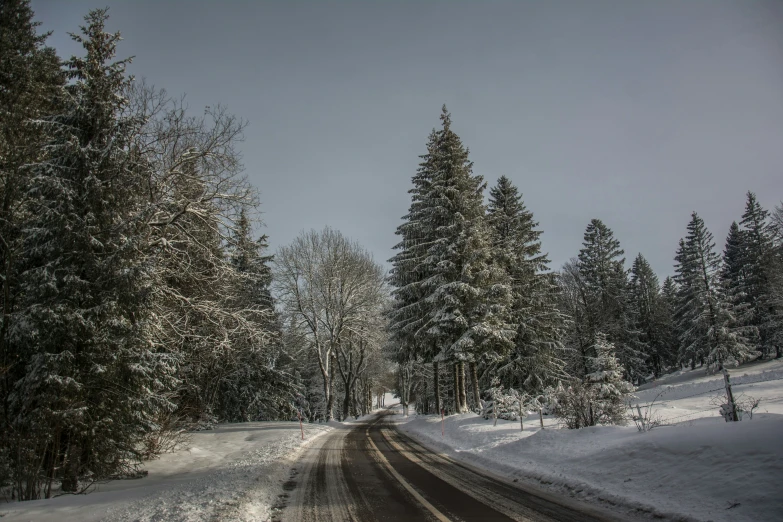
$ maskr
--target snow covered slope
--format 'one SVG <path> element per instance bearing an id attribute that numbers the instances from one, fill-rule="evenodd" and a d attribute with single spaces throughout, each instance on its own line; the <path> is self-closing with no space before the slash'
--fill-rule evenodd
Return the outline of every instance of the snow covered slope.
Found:
<path id="1" fill-rule="evenodd" d="M 305 441 L 301 440 L 299 424 L 290 422 L 257 422 L 220 425 L 217 429 L 193 433 L 189 449 L 163 455 L 160 459 L 146 463 L 147 477 L 139 479 L 115 481 L 97 486 L 97 490 L 86 495 L 63 496 L 52 499 L 0 505 L 0 520 L 7 521 L 87 522 L 100 520 L 115 521 L 197 521 L 213 519 L 224 520 L 265 520 L 269 518 L 282 484 L 286 481 L 294 458 L 303 444 L 333 428 L 323 425 L 305 425 Z"/>
<path id="2" fill-rule="evenodd" d="M 547 429 L 541 430 L 537 416 L 525 420 L 525 431 L 520 432 L 519 422 L 499 421 L 497 427 L 472 413 L 449 417 L 444 422 L 445 437 L 441 435 L 441 419 L 433 416 L 401 418 L 399 428 L 437 450 L 508 477 L 535 480 L 546 487 L 592 501 L 614 504 L 626 512 L 638 510 L 675 519 L 724 521 L 783 520 L 783 443 L 783 381 L 780 361 L 734 370 L 732 381 L 747 383 L 736 388 L 735 392 L 774 400 L 762 400 L 752 420 L 728 424 L 718 415 L 714 392 L 716 376 L 706 376 L 701 372 L 690 372 L 690 378 L 680 377 L 668 388 L 660 409 L 662 418 L 676 418 L 670 426 L 662 426 L 642 434 L 633 426 L 596 427 L 579 430 L 559 429 L 554 419 L 545 419 Z M 639 402 L 649 401 L 660 392 L 659 388 L 638 392 Z"/>

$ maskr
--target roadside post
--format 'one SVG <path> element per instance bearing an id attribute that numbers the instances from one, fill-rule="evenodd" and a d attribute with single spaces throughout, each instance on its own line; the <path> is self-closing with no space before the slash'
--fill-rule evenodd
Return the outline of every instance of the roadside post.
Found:
<path id="1" fill-rule="evenodd" d="M 724 367 L 721 373 L 723 373 L 726 390 L 729 411 L 728 412 L 728 416 L 730 416 L 731 420 L 735 422 L 739 420 L 738 417 L 736 405 L 734 401 L 733 395 L 731 387 L 730 378 L 728 371 Z"/>
<path id="2" fill-rule="evenodd" d="M 520 430 L 524 432 L 523 421 L 523 402 L 521 398 L 518 401 L 519 410 L 520 426 Z"/>
<path id="3" fill-rule="evenodd" d="M 301 412 L 299 408 L 297 408 L 297 413 L 299 421 L 301 434 L 301 439 L 304 440 L 303 426 Z"/>
<path id="4" fill-rule="evenodd" d="M 636 407 L 639 419 L 642 425 L 643 431 L 647 431 L 646 425 L 645 424 L 645 420 L 644 416 L 643 416 L 639 405 L 637 403 Z M 648 413 L 649 411 L 649 406 L 648 408 Z"/>

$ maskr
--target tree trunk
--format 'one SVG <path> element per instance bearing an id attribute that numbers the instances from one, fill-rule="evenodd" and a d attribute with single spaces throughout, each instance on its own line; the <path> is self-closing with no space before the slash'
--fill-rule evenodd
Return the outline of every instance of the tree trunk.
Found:
<path id="1" fill-rule="evenodd" d="M 344 420 L 349 417 L 350 404 L 352 392 L 351 394 L 351 388 L 348 382 L 344 382 L 345 389 L 343 405 L 342 412 L 342 419 Z M 350 379 L 350 373 L 349 375 L 349 381 Z"/>
<path id="2" fill-rule="evenodd" d="M 67 457 L 64 466 L 64 474 L 61 485 L 62 492 L 78 492 L 78 476 L 81 451 L 79 447 L 74 441 L 69 444 Z"/>
<path id="3" fill-rule="evenodd" d="M 334 369 L 336 366 L 336 357 L 332 353 L 330 362 L 329 385 L 327 397 L 326 410 L 325 415 L 327 421 L 331 421 L 334 417 L 333 411 L 334 409 Z"/>
<path id="4" fill-rule="evenodd" d="M 469 363 L 469 368 L 471 376 L 472 385 L 474 397 L 474 405 L 477 411 L 481 412 L 481 407 L 479 386 L 477 374 L 477 366 L 475 362 Z"/>
<path id="5" fill-rule="evenodd" d="M 357 386 L 355 382 L 352 388 L 351 399 L 351 406 L 353 410 L 351 414 L 358 418 L 362 414 L 360 404 L 360 402 L 357 397 Z"/>
<path id="6" fill-rule="evenodd" d="M 404 369 L 401 368 L 400 373 L 400 399 L 403 411 L 403 415 L 406 416 L 408 415 L 408 405 L 407 401 L 408 399 L 406 393 L 406 387 Z"/>
<path id="7" fill-rule="evenodd" d="M 423 384 L 424 388 L 423 393 L 423 399 L 422 414 L 429 414 L 429 406 L 428 387 L 428 383 L 426 379 L 426 372 L 425 374 L 423 380 Z M 423 369 L 426 371 L 426 365 Z"/>
<path id="8" fill-rule="evenodd" d="M 465 373 L 464 362 L 460 361 L 458 364 L 458 371 L 459 393 L 460 413 L 464 413 L 468 411 L 467 401 L 466 380 Z"/>
<path id="9" fill-rule="evenodd" d="M 435 403 L 436 413 L 440 415 L 442 408 L 440 397 L 439 368 L 439 363 L 436 361 L 433 362 L 433 379 L 434 387 Z"/>
<path id="10" fill-rule="evenodd" d="M 455 362 L 452 364 L 453 370 L 453 394 L 452 392 L 453 400 L 454 410 L 457 414 L 461 413 L 460 393 L 459 372 L 459 364 Z"/>
<path id="11" fill-rule="evenodd" d="M 331 420 L 329 416 L 329 404 L 331 400 L 330 394 L 331 388 L 331 381 L 330 376 L 326 373 L 322 372 L 324 393 L 324 397 L 326 406 L 324 413 L 324 420 L 327 421 Z"/>

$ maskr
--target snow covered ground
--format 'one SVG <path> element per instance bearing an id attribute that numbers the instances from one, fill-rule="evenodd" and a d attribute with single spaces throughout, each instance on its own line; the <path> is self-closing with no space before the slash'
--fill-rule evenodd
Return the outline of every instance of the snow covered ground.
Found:
<path id="1" fill-rule="evenodd" d="M 303 441 L 298 422 L 256 422 L 219 425 L 216 429 L 192 433 L 185 449 L 162 455 L 160 459 L 145 463 L 146 477 L 132 480 L 120 480 L 98 485 L 86 495 L 67 495 L 45 500 L 16 503 L 0 503 L 0 518 L 4 521 L 79 522 L 106 521 L 123 522 L 127 521 L 142 522 L 154 521 L 183 522 L 210 520 L 269 520 L 274 513 L 275 505 L 301 449 L 312 440 L 332 430 L 332 424 L 305 424 Z M 385 394 L 386 405 L 395 402 L 392 394 Z M 344 422 L 348 424 L 360 422 L 362 418 Z"/>
<path id="2" fill-rule="evenodd" d="M 299 424 L 295 422 L 257 422 L 220 425 L 217 429 L 193 433 L 188 449 L 166 454 L 159 459 L 144 464 L 149 476 L 139 479 L 115 481 L 97 486 L 96 490 L 85 495 L 71 495 L 45 500 L 18 503 L 0 504 L 0 518 L 4 521 L 45 521 L 58 522 L 127 521 L 268 520 L 295 458 L 304 444 L 331 430 L 331 426 L 314 424 L 304 426 L 305 441 L 301 440 Z"/>
<path id="3" fill-rule="evenodd" d="M 752 419 L 728 424 L 718 415 L 716 401 L 724 382 L 721 375 L 707 376 L 700 370 L 677 373 L 651 384 L 636 393 L 639 404 L 648 404 L 664 389 L 653 409 L 668 424 L 640 434 L 634 426 L 596 427 L 578 430 L 559 429 L 555 420 L 545 417 L 545 429 L 541 431 L 537 415 L 526 418 L 523 433 L 519 423 L 499 420 L 497 426 L 473 414 L 446 417 L 441 435 L 441 418 L 432 416 L 413 416 L 398 419 L 400 429 L 433 448 L 459 459 L 502 475 L 522 480 L 531 479 L 548 488 L 588 500 L 613 505 L 620 511 L 637 511 L 679 520 L 707 520 L 718 521 L 783 520 L 783 373 L 783 361 L 772 361 L 731 370 L 735 396 L 754 396 L 762 399 Z"/>
<path id="4" fill-rule="evenodd" d="M 703 417 L 719 417 L 717 404 L 725 402 L 725 388 L 722 374 L 707 375 L 702 369 L 677 372 L 641 386 L 635 394 L 637 398 L 634 402 L 643 406 L 652 404 L 652 410 L 663 422 L 672 423 Z M 729 370 L 735 402 L 742 403 L 752 398 L 761 398 L 757 412 L 783 414 L 783 359 L 754 363 Z"/>

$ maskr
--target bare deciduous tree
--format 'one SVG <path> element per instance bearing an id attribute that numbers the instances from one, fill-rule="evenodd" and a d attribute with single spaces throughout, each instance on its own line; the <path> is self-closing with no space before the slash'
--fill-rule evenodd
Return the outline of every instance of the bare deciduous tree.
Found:
<path id="1" fill-rule="evenodd" d="M 289 245 L 281 248 L 275 258 L 275 287 L 286 316 L 291 318 L 298 329 L 304 332 L 309 349 L 316 356 L 322 378 L 326 421 L 333 418 L 334 401 L 332 382 L 338 371 L 342 378 L 346 396 L 342 411 L 345 416 L 357 379 L 365 368 L 368 349 L 378 349 L 382 343 L 381 336 L 384 329 L 381 314 L 386 295 L 383 270 L 361 246 L 345 237 L 339 232 L 327 227 L 321 231 L 313 230 L 302 234 Z"/>

